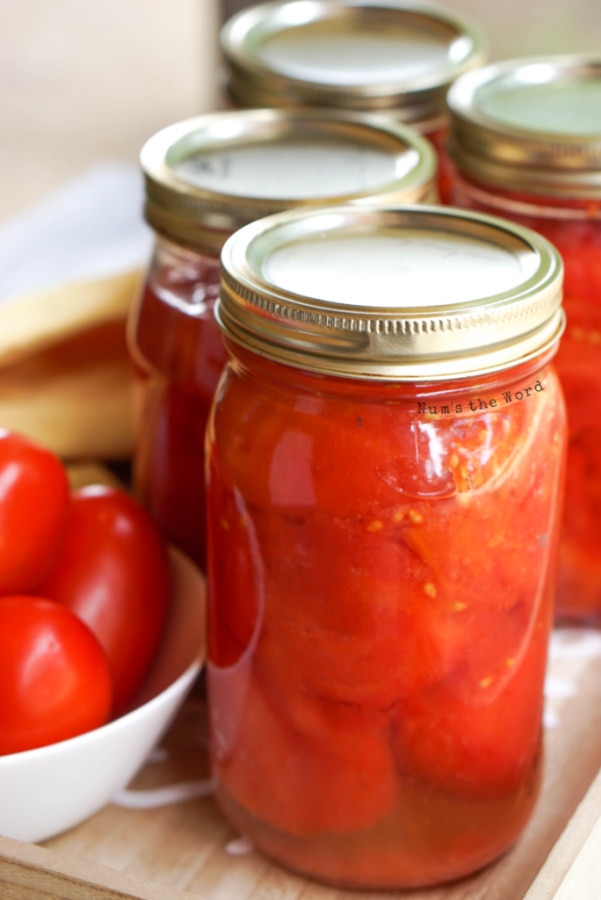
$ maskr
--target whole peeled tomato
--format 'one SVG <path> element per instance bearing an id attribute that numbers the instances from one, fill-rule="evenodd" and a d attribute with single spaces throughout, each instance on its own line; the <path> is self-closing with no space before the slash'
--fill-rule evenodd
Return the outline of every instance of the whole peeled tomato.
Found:
<path id="1" fill-rule="evenodd" d="M 114 713 L 122 713 L 131 702 L 152 661 L 161 637 L 167 614 L 169 591 L 169 563 L 166 545 L 149 515 L 127 492 L 111 487 L 94 484 L 72 492 L 70 519 L 62 548 L 55 564 L 40 588 L 40 592 L 62 603 L 79 616 L 97 636 L 108 658 L 114 681 Z"/>
<path id="2" fill-rule="evenodd" d="M 112 680 L 105 654 L 89 628 L 64 606 L 48 599 L 29 595 L 13 595 L 0 598 L 0 754 L 9 754 L 29 750 L 68 739 L 103 725 L 109 717 L 112 698 Z"/>
<path id="3" fill-rule="evenodd" d="M 19 434 L 0 429 L 0 594 L 33 593 L 49 570 L 58 551 L 66 526 L 69 513 L 69 483 L 61 461 L 51 452 Z"/>

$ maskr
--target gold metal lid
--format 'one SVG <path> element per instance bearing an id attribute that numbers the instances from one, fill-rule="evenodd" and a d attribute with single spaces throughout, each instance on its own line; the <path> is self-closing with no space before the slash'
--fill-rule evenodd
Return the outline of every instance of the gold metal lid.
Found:
<path id="1" fill-rule="evenodd" d="M 449 153 L 460 170 L 487 184 L 552 197 L 595 199 L 601 197 L 601 57 L 574 55 L 507 60 L 466 74 L 456 81 L 448 95 L 450 115 Z"/>
<path id="2" fill-rule="evenodd" d="M 393 110 L 399 120 L 424 129 L 446 115 L 445 95 L 452 82 L 463 72 L 483 62 L 486 49 L 483 35 L 474 23 L 434 3 L 397 0 L 272 0 L 246 8 L 230 18 L 221 29 L 220 41 L 227 68 L 227 89 L 235 104 L 244 107 L 260 106 L 273 107 L 312 106 L 355 109 L 360 111 Z"/>
<path id="3" fill-rule="evenodd" d="M 562 292 L 562 262 L 555 248 L 540 235 L 500 218 L 438 206 L 372 208 L 346 206 L 283 213 L 255 222 L 238 231 L 225 244 L 222 253 L 222 287 L 215 314 L 228 337 L 257 353 L 277 361 L 316 372 L 366 379 L 443 381 L 507 368 L 544 352 L 557 342 L 563 329 Z"/>
<path id="4" fill-rule="evenodd" d="M 436 154 L 432 145 L 411 129 L 378 116 L 339 111 L 260 109 L 218 112 L 182 121 L 163 129 L 148 140 L 141 151 L 141 164 L 145 177 L 146 194 L 145 215 L 150 225 L 159 233 L 177 243 L 210 254 L 218 254 L 226 238 L 238 228 L 258 218 L 293 207 L 384 200 L 412 203 L 435 200 Z"/>

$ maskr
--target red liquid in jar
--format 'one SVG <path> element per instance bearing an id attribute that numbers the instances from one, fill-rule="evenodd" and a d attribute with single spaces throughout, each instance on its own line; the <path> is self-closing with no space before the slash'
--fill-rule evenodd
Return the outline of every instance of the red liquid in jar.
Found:
<path id="1" fill-rule="evenodd" d="M 445 203 L 449 196 L 451 188 L 451 169 L 448 158 L 445 152 L 444 147 L 448 131 L 447 125 L 442 125 L 432 130 L 425 130 L 421 133 L 433 144 L 437 154 L 437 188 L 438 200 Z"/>
<path id="2" fill-rule="evenodd" d="M 541 198 L 498 190 L 487 206 L 486 199 L 490 194 L 454 172 L 451 202 L 459 206 L 503 215 L 531 228 L 548 238 L 561 253 L 564 264 L 564 302 L 567 324 L 555 362 L 567 403 L 569 440 L 562 538 L 560 544 L 560 565 L 556 616 L 563 621 L 597 623 L 601 621 L 601 555 L 599 551 L 601 538 L 601 205 L 595 202 L 557 202 L 552 208 L 547 200 L 541 205 Z M 529 204 L 529 213 L 521 212 L 519 204 Z M 566 213 L 565 219 L 553 213 Z"/>
<path id="3" fill-rule="evenodd" d="M 497 857 L 516 839 L 531 814 L 540 785 L 543 684 L 555 588 L 552 563 L 557 546 L 557 511 L 563 476 L 564 408 L 553 369 L 532 366 L 474 383 L 426 387 L 364 384 L 296 372 L 238 349 L 236 366 L 227 370 L 209 430 L 209 687 L 212 751 L 218 798 L 230 820 L 262 850 L 287 866 L 321 880 L 353 888 L 395 888 L 438 883 L 470 873 Z"/>
<path id="4" fill-rule="evenodd" d="M 130 340 L 139 382 L 133 481 L 136 494 L 156 520 L 164 535 L 204 568 L 205 560 L 205 530 L 204 445 L 206 424 L 215 389 L 226 360 L 225 346 L 213 312 L 219 288 L 219 269 L 217 260 L 189 254 L 184 265 L 160 261 L 151 268 L 130 327 Z"/>

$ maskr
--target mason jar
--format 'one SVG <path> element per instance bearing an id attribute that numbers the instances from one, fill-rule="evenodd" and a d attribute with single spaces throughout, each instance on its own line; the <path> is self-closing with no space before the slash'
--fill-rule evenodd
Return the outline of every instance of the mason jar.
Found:
<path id="1" fill-rule="evenodd" d="M 435 197 L 436 154 L 429 142 L 405 127 L 372 116 L 318 111 L 265 110 L 219 112 L 174 124 L 152 136 L 141 151 L 141 163 L 146 185 L 145 217 L 156 235 L 143 289 L 133 305 L 128 322 L 128 342 L 135 365 L 136 411 L 134 431 L 133 480 L 136 494 L 153 515 L 166 537 L 203 567 L 205 555 L 204 432 L 214 389 L 227 355 L 212 311 L 219 286 L 219 253 L 226 238 L 240 226 L 268 213 L 317 203 L 368 202 L 389 198 L 418 203 Z"/>
<path id="2" fill-rule="evenodd" d="M 208 697 L 211 757 L 218 802 L 229 821 L 262 852 L 303 875 L 347 888 L 394 889 L 437 884 L 469 874 L 495 859 L 517 840 L 533 811 L 541 781 L 543 685 L 553 611 L 565 450 L 565 409 L 553 361 L 563 326 L 560 256 L 543 237 L 501 219 L 440 207 L 393 206 L 372 210 L 344 207 L 283 213 L 244 227 L 227 241 L 222 251 L 222 287 L 216 310 L 230 357 L 219 384 L 207 430 L 208 617 Z"/>
<path id="3" fill-rule="evenodd" d="M 447 126 L 446 94 L 453 81 L 464 72 L 483 63 L 487 55 L 487 41 L 479 24 L 438 3 L 391 0 L 312 0 L 271 0 L 251 5 L 229 18 L 220 30 L 220 42 L 224 64 L 224 91 L 228 101 L 238 107 L 317 107 L 383 113 L 418 130 L 440 148 Z M 440 166 L 439 177 L 444 182 L 444 166 Z"/>
<path id="4" fill-rule="evenodd" d="M 465 76 L 449 93 L 451 120 L 448 151 L 453 163 L 449 202 L 465 207 L 498 214 L 535 229 L 552 241 L 563 257 L 565 272 L 564 302 L 568 326 L 556 359 L 568 409 L 569 433 L 566 502 L 563 522 L 557 607 L 558 620 L 578 624 L 601 624 L 601 57 L 561 56 L 502 62 Z"/>

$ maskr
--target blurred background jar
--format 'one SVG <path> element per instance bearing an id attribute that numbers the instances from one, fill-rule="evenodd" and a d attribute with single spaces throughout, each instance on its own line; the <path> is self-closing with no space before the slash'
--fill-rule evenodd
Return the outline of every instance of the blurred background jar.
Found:
<path id="1" fill-rule="evenodd" d="M 580 55 L 530 58 L 504 61 L 463 76 L 448 93 L 451 118 L 448 151 L 453 163 L 452 186 L 446 199 L 453 204 L 500 214 L 537 230 L 553 242 L 562 255 L 565 268 L 565 301 L 567 328 L 556 362 L 567 401 L 570 433 L 568 460 L 567 499 L 564 516 L 558 599 L 558 618 L 563 621 L 601 623 L 601 58 Z"/>
<path id="2" fill-rule="evenodd" d="M 219 290 L 219 255 L 224 241 L 237 228 L 261 216 L 288 208 L 319 203 L 392 201 L 421 202 L 435 197 L 436 155 L 430 143 L 411 130 L 383 119 L 343 112 L 264 110 L 218 112 L 177 123 L 152 136 L 142 150 L 141 161 L 146 187 L 145 215 L 157 238 L 143 288 L 132 307 L 128 324 L 128 343 L 136 368 L 136 410 L 134 428 L 133 480 L 136 493 L 170 540 L 204 567 L 205 537 L 204 472 L 205 425 L 214 390 L 227 356 L 212 310 Z"/>
<path id="3" fill-rule="evenodd" d="M 565 409 L 552 361 L 563 326 L 560 257 L 545 238 L 498 219 L 435 207 L 349 208 L 282 213 L 240 229 L 224 246 L 222 292 L 216 308 L 230 354 L 208 426 L 208 691 L 212 759 L 218 800 L 229 819 L 257 848 L 302 874 L 349 888 L 382 889 L 441 883 L 474 872 L 515 842 L 531 814 L 540 782 L 544 674 L 553 610 L 565 449 Z"/>
<path id="4" fill-rule="evenodd" d="M 446 91 L 460 74 L 483 62 L 487 51 L 485 37 L 473 20 L 438 4 L 402 2 L 393 0 L 319 0 L 309 3 L 298 0 L 274 0 L 249 6 L 228 19 L 220 31 L 220 43 L 225 62 L 225 88 L 229 101 L 239 107 L 321 107 L 385 113 L 417 129 L 439 146 L 446 129 Z"/>

